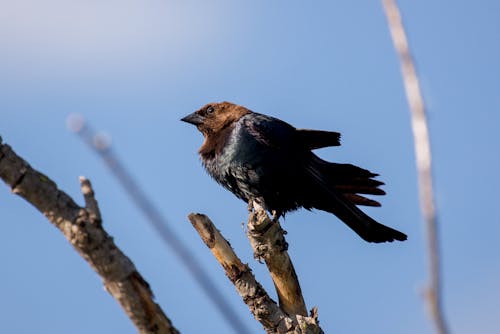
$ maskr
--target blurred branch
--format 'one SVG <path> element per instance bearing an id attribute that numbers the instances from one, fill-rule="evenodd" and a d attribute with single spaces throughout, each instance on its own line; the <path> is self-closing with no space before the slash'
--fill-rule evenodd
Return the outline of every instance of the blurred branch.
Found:
<path id="1" fill-rule="evenodd" d="M 242 263 L 230 245 L 213 224 L 208 217 L 202 214 L 196 214 L 192 213 L 188 217 L 193 226 L 200 235 L 204 242 L 224 269 L 227 276 L 234 285 L 239 294 L 247 305 L 254 316 L 263 326 L 267 333 L 292 334 L 319 334 L 323 332 L 319 326 L 317 315 L 317 308 L 312 309 L 310 317 L 299 315 L 288 316 L 269 296 L 260 283 L 257 282 L 248 265 Z"/>
<path id="2" fill-rule="evenodd" d="M 3 144 L 0 136 L 0 178 L 11 187 L 12 192 L 22 197 L 47 217 L 50 222 L 60 230 L 77 251 L 97 273 L 102 279 L 106 289 L 118 302 L 135 325 L 140 333 L 150 333 L 177 334 L 178 332 L 161 309 L 154 301 L 153 294 L 148 283 L 144 280 L 131 261 L 115 244 L 112 239 L 102 227 L 101 215 L 89 180 L 82 177 L 80 179 L 82 192 L 85 198 L 86 208 L 80 207 L 65 193 L 57 188 L 56 184 L 46 176 L 35 170 L 12 150 L 10 146 Z"/>
<path id="3" fill-rule="evenodd" d="M 176 234 L 167 221 L 129 172 L 121 162 L 111 148 L 109 138 L 103 135 L 96 134 L 88 124 L 81 117 L 73 115 L 68 120 L 68 125 L 71 130 L 77 133 L 80 137 L 106 164 L 112 173 L 118 180 L 132 200 L 147 218 L 147 220 L 162 240 L 177 256 L 189 271 L 191 276 L 215 305 L 224 319 L 233 329 L 237 333 L 245 334 L 250 332 L 246 325 L 243 323 L 238 315 L 225 299 L 215 283 L 201 265 L 195 256 Z"/>
<path id="4" fill-rule="evenodd" d="M 394 45 L 400 59 L 402 74 L 407 97 L 410 108 L 418 174 L 421 210 L 424 215 L 428 245 L 429 277 L 429 285 L 426 292 L 426 299 L 428 303 L 431 315 L 438 333 L 444 334 L 448 332 L 442 304 L 442 296 L 438 231 L 437 220 L 433 190 L 433 183 L 431 165 L 431 152 L 429 134 L 424 103 L 417 74 L 412 57 L 410 53 L 407 39 L 400 12 L 395 0 L 383 0 L 383 4 L 388 21 Z"/>
<path id="5" fill-rule="evenodd" d="M 307 311 L 298 279 L 293 265 L 287 251 L 288 245 L 284 237 L 285 232 L 281 227 L 277 219 L 271 220 L 263 208 L 254 202 L 249 208 L 248 230 L 247 234 L 254 252 L 254 257 L 259 260 L 263 259 L 266 263 L 277 292 L 280 306 L 283 311 L 291 316 L 299 314 L 303 316 L 307 316 Z"/>

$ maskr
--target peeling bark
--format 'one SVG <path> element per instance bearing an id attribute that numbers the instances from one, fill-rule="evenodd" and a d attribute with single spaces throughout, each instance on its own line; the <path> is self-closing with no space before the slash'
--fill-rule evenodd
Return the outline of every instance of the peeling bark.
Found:
<path id="1" fill-rule="evenodd" d="M 250 208 L 247 234 L 254 252 L 254 257 L 259 260 L 264 260 L 267 266 L 276 289 L 278 295 L 280 307 L 290 316 L 296 315 L 307 316 L 307 311 L 298 279 L 292 262 L 287 252 L 288 246 L 284 236 L 285 232 L 280 225 L 278 219 L 271 220 L 263 208 L 253 202 L 253 210 Z"/>

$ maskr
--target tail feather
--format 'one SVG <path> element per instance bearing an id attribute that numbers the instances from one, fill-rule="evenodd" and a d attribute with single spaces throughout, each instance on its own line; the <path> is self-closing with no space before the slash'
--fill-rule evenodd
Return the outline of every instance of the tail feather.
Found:
<path id="1" fill-rule="evenodd" d="M 323 165 L 322 175 L 323 173 L 337 188 L 342 189 L 346 192 L 356 192 L 368 194 L 385 194 L 382 189 L 377 188 L 385 183 L 374 179 L 373 178 L 379 175 L 351 164 L 327 163 Z"/>
<path id="2" fill-rule="evenodd" d="M 330 200 L 328 204 L 324 203 L 319 203 L 315 208 L 332 213 L 340 219 L 363 239 L 368 242 L 378 243 L 385 242 L 391 242 L 395 240 L 402 241 L 406 240 L 407 236 L 401 232 L 379 223 L 374 220 L 344 198 L 331 194 Z"/>
<path id="3" fill-rule="evenodd" d="M 384 182 L 373 179 L 373 178 L 379 175 L 351 164 L 344 164 L 332 163 L 321 160 L 321 161 L 318 165 L 321 172 L 322 179 L 328 187 L 332 187 L 355 205 L 372 206 L 378 207 L 381 206 L 379 202 L 365 197 L 359 194 L 380 195 L 386 195 L 385 191 L 379 188 L 380 186 L 384 185 Z"/>
<path id="4" fill-rule="evenodd" d="M 355 194 L 348 193 L 344 193 L 343 196 L 348 200 L 353 203 L 357 205 L 369 206 L 376 207 L 380 207 L 381 205 L 380 203 L 374 200 Z"/>
<path id="5" fill-rule="evenodd" d="M 353 194 L 358 193 L 366 194 L 379 195 L 385 195 L 386 193 L 385 191 L 381 189 L 376 186 L 362 185 L 348 184 L 342 185 L 344 184 L 336 184 L 335 187 L 337 190 L 343 193 L 349 193 Z"/>
<path id="6" fill-rule="evenodd" d="M 386 194 L 378 186 L 384 184 L 380 181 L 371 179 L 378 175 L 353 165 L 329 163 L 318 158 L 307 168 L 314 181 L 315 186 L 314 195 L 308 200 L 308 204 L 304 207 L 311 207 L 332 213 L 345 223 L 365 241 L 377 243 L 386 242 L 391 242 L 395 240 L 402 241 L 406 240 L 407 236 L 401 232 L 381 224 L 377 222 L 355 206 L 359 205 L 380 206 L 380 203 L 357 194 Z"/>

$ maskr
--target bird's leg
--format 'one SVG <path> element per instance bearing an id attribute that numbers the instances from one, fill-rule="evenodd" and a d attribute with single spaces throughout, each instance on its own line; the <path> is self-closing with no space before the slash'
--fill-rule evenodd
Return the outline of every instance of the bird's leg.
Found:
<path id="1" fill-rule="evenodd" d="M 248 201 L 248 212 L 251 213 L 254 209 L 254 199 L 252 198 L 251 197 Z"/>
<path id="2" fill-rule="evenodd" d="M 275 223 L 279 221 L 279 218 L 281 215 L 278 211 L 274 210 L 272 210 L 272 222 Z"/>

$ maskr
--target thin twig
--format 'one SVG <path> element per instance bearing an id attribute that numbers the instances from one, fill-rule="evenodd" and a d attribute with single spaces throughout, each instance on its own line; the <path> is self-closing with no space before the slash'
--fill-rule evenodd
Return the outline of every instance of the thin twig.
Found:
<path id="1" fill-rule="evenodd" d="M 106 137 L 97 135 L 87 123 L 80 117 L 73 117 L 68 120 L 68 125 L 72 131 L 76 132 L 83 141 L 95 152 L 102 158 L 112 173 L 119 181 L 133 201 L 146 217 L 148 221 L 163 241 L 180 259 L 191 274 L 191 276 L 215 305 L 224 319 L 233 329 L 237 333 L 249 334 L 250 331 L 227 301 L 209 275 L 203 268 L 196 257 L 177 235 L 168 222 L 149 198 L 129 172 L 121 162 L 111 148 L 109 142 Z"/>
<path id="2" fill-rule="evenodd" d="M 443 334 L 448 333 L 442 302 L 442 295 L 438 230 L 437 218 L 433 190 L 433 182 L 431 164 L 431 149 L 424 101 L 421 92 L 418 78 L 412 57 L 410 53 L 407 39 L 400 12 L 395 0 L 383 0 L 383 4 L 388 21 L 394 45 L 400 59 L 402 74 L 407 97 L 410 108 L 417 166 L 421 209 L 424 217 L 428 244 L 429 280 L 426 297 L 434 324 L 438 333 Z"/>
<path id="3" fill-rule="evenodd" d="M 289 315 L 307 315 L 307 311 L 297 275 L 292 262 L 287 252 L 288 246 L 284 236 L 285 232 L 281 227 L 278 220 L 271 220 L 263 208 L 253 201 L 249 210 L 249 218 L 247 226 L 248 230 L 247 234 L 254 252 L 254 257 L 259 260 L 263 259 L 267 266 L 276 289 L 279 300 L 280 307 Z"/>
<path id="4" fill-rule="evenodd" d="M 85 206 L 89 214 L 93 215 L 93 220 L 99 223 L 103 220 L 102 219 L 100 211 L 93 189 L 89 180 L 82 176 L 80 176 L 81 189 L 84 196 Z"/>
<path id="5" fill-rule="evenodd" d="M 102 227 L 99 209 L 89 180 L 80 177 L 82 191 L 85 198 L 86 208 L 80 207 L 49 178 L 34 169 L 13 151 L 10 146 L 2 144 L 0 137 L 0 178 L 11 187 L 12 191 L 33 205 L 48 218 L 50 222 L 60 230 L 77 251 L 102 278 L 105 288 L 118 302 L 135 325 L 141 334 L 178 334 L 178 332 L 159 306 L 154 301 L 153 294 L 148 283 L 144 280 L 131 261 L 115 244 L 112 239 Z"/>
<path id="6" fill-rule="evenodd" d="M 237 291 L 254 316 L 263 326 L 267 333 L 292 334 L 319 334 L 323 333 L 317 318 L 317 308 L 313 309 L 310 317 L 300 315 L 292 316 L 288 316 L 269 296 L 262 286 L 256 280 L 248 265 L 242 263 L 227 241 L 221 234 L 207 216 L 200 214 L 195 214 L 191 213 L 188 217 L 193 226 L 197 231 L 216 259 L 224 269 L 227 276 L 234 285 Z"/>

